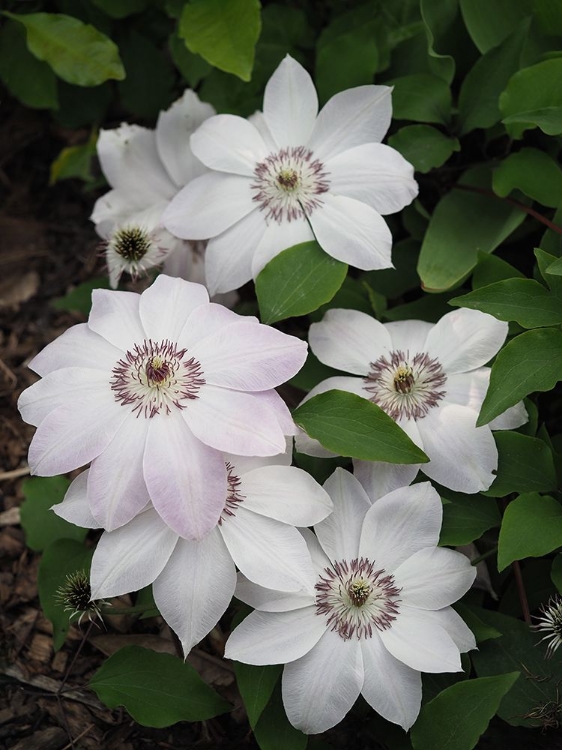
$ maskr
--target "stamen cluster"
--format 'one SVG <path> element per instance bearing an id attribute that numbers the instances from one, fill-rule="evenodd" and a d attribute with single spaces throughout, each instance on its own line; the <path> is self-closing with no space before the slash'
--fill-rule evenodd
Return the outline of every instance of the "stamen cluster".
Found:
<path id="1" fill-rule="evenodd" d="M 219 521 L 219 526 L 224 521 L 226 517 L 231 517 L 235 516 L 237 508 L 246 497 L 240 493 L 241 479 L 234 473 L 235 467 L 228 461 L 225 462 L 227 473 L 227 496 L 224 508 Z"/>

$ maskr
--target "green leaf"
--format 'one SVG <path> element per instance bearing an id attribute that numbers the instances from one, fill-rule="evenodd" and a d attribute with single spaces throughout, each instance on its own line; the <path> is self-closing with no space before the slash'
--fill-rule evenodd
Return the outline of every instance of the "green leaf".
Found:
<path id="1" fill-rule="evenodd" d="M 232 707 L 210 688 L 189 664 L 174 656 L 135 646 L 129 646 L 119 650 L 107 660 L 89 681 L 89 686 L 103 703 L 112 709 L 123 706 L 140 725 L 154 727 L 166 727 L 181 721 L 203 721 L 228 711 Z"/>
<path id="2" fill-rule="evenodd" d="M 101 85 L 94 88 L 84 88 L 59 81 L 58 85 L 59 101 L 59 109 L 53 112 L 55 120 L 64 127 L 74 129 L 83 127 L 90 128 L 95 124 L 102 125 L 107 111 L 114 95 L 114 90 L 112 82 L 108 81 Z"/>
<path id="3" fill-rule="evenodd" d="M 125 72 L 119 56 L 117 46 L 106 36 L 90 25 L 85 24 L 73 17 L 60 14 L 44 13 L 36 13 L 21 15 L 5 12 L 6 16 L 22 24 L 27 31 L 27 46 L 36 58 L 49 64 L 58 76 L 69 83 L 82 86 L 96 86 L 109 79 L 122 80 L 125 76 Z"/>
<path id="4" fill-rule="evenodd" d="M 69 486 L 70 482 L 62 476 L 54 477 L 35 477 L 25 480 L 22 487 L 25 500 L 21 506 L 21 524 L 26 534 L 26 544 L 35 551 L 41 551 L 54 541 L 63 538 L 83 541 L 88 530 L 74 525 L 57 516 L 50 508 L 55 504 L 61 502 Z"/>
<path id="5" fill-rule="evenodd" d="M 493 497 L 503 497 L 513 492 L 521 493 L 532 492 L 548 492 L 556 489 L 557 481 L 552 452 L 545 442 L 537 438 L 510 431 L 499 431 L 494 433 L 499 455 L 497 477 L 490 488 L 483 494 Z"/>
<path id="6" fill-rule="evenodd" d="M 440 294 L 425 294 L 418 299 L 411 302 L 396 306 L 385 312 L 385 318 L 391 321 L 418 319 L 435 323 L 448 312 L 451 312 L 449 304 L 449 301 L 454 295 L 453 291 Z"/>
<path id="7" fill-rule="evenodd" d="M 72 178 L 78 178 L 88 183 L 93 182 L 94 178 L 92 171 L 92 161 L 96 153 L 97 132 L 93 132 L 87 143 L 79 146 L 73 146 L 63 149 L 59 154 L 55 161 L 51 164 L 49 185 L 52 185 L 61 180 Z"/>
<path id="8" fill-rule="evenodd" d="M 490 721 L 498 710 L 502 699 L 520 676 L 519 671 L 497 676 L 473 679 L 457 683 L 445 689 L 432 700 L 422 707 L 418 718 L 411 731 L 411 740 L 414 750 L 472 750 L 477 744 L 480 737 L 485 731 Z"/>
<path id="9" fill-rule="evenodd" d="M 491 253 L 524 221 L 525 213 L 493 197 L 459 189 L 454 189 L 440 200 L 431 218 L 420 253 L 418 271 L 424 287 L 427 291 L 443 291 L 458 285 L 470 272 L 476 264 L 479 251 Z M 472 169 L 462 177 L 461 184 L 487 188 L 486 172 L 479 169 Z"/>
<path id="10" fill-rule="evenodd" d="M 562 546 L 562 506 L 553 498 L 535 493 L 528 493 L 520 496 L 508 504 L 504 514 L 498 541 L 498 571 L 502 571 L 515 560 L 520 560 L 530 557 L 541 557 Z"/>
<path id="11" fill-rule="evenodd" d="M 26 106 L 41 109 L 49 108 L 58 109 L 57 79 L 49 66 L 32 55 L 27 48 L 25 31 L 21 25 L 7 20 L 0 30 L 0 77 L 10 93 Z"/>
<path id="12" fill-rule="evenodd" d="M 61 648 L 65 640 L 69 627 L 69 620 L 71 613 L 58 603 L 55 597 L 58 589 L 64 585 L 67 576 L 82 570 L 89 574 L 90 566 L 93 550 L 88 549 L 81 543 L 72 539 L 65 538 L 54 541 L 45 549 L 39 565 L 38 578 L 38 588 L 41 607 L 44 613 L 53 625 L 53 643 L 55 651 Z"/>
<path id="13" fill-rule="evenodd" d="M 172 58 L 177 68 L 183 77 L 193 89 L 212 71 L 212 66 L 199 55 L 193 54 L 187 47 L 184 40 L 179 37 L 175 31 L 169 38 L 169 47 Z"/>
<path id="14" fill-rule="evenodd" d="M 478 253 L 478 263 L 474 271 L 472 282 L 473 289 L 477 289 L 505 279 L 516 278 L 525 278 L 523 273 L 499 257 L 494 255 L 483 253 Z"/>
<path id="15" fill-rule="evenodd" d="M 315 310 L 323 304 L 330 301 L 341 286 L 347 273 L 347 265 L 327 255 L 315 240 L 296 245 L 283 251 L 271 260 L 259 274 L 255 284 L 262 322 L 269 324 L 288 318 L 307 314 Z"/>
<path id="16" fill-rule="evenodd" d="M 490 50 L 479 59 L 467 75 L 462 83 L 459 96 L 459 111 L 460 135 L 464 135 L 477 128 L 488 128 L 500 121 L 499 97 L 506 87 L 511 76 L 519 70 L 521 49 L 528 31 L 529 21 L 524 21 L 517 29 L 498 46 Z"/>
<path id="17" fill-rule="evenodd" d="M 394 135 L 390 137 L 388 143 L 402 154 L 414 167 L 418 172 L 427 173 L 432 169 L 440 166 L 446 162 L 454 151 L 460 151 L 460 146 L 456 138 L 450 138 L 431 126 L 425 125 L 411 125 L 401 129 Z"/>
<path id="18" fill-rule="evenodd" d="M 443 546 L 458 546 L 468 544 L 481 537 L 483 533 L 489 529 L 500 525 L 501 519 L 495 502 L 489 498 L 478 495 L 464 495 L 460 493 L 453 493 L 448 491 L 444 498 L 449 501 L 443 505 L 443 520 L 439 544 Z"/>
<path id="19" fill-rule="evenodd" d="M 406 239 L 393 244 L 392 257 L 394 268 L 367 272 L 360 277 L 374 291 L 390 299 L 394 299 L 401 296 L 406 292 L 418 288 L 419 280 L 415 268 L 416 261 L 419 254 L 420 245 L 416 240 Z"/>
<path id="20" fill-rule="evenodd" d="M 92 290 L 100 288 L 105 289 L 109 289 L 109 281 L 106 276 L 92 279 L 81 284 L 68 293 L 64 297 L 56 298 L 51 303 L 54 308 L 61 310 L 68 310 L 82 313 L 84 317 L 88 316 L 91 308 L 92 300 Z"/>
<path id="21" fill-rule="evenodd" d="M 463 619 L 474 635 L 478 644 L 487 640 L 502 637 L 499 631 L 483 621 L 479 615 L 480 608 L 467 605 L 458 601 L 453 607 Z"/>
<path id="22" fill-rule="evenodd" d="M 260 10 L 261 6 L 259 0 L 192 0 L 185 6 L 180 20 L 179 35 L 183 38 L 191 52 L 199 54 L 212 65 L 222 70 L 235 75 L 245 81 L 250 81 L 254 64 L 255 46 L 260 34 L 261 27 Z"/>
<path id="23" fill-rule="evenodd" d="M 483 54 L 496 47 L 532 12 L 530 0 L 494 0 L 493 4 L 484 0 L 460 0 L 461 10 L 466 27 L 474 43 L 479 50 Z"/>
<path id="24" fill-rule="evenodd" d="M 334 94 L 348 88 L 372 83 L 378 64 L 378 53 L 376 39 L 376 32 L 380 24 L 371 6 L 363 6 L 350 10 L 335 18 L 321 33 L 317 43 L 316 52 L 315 80 L 321 101 L 325 101 Z"/>
<path id="25" fill-rule="evenodd" d="M 525 148 L 520 151 L 512 154 L 502 161 L 499 166 L 493 173 L 493 189 L 499 196 L 504 197 L 516 189 L 545 206 L 556 208 L 562 203 L 562 170 L 554 159 L 544 152 L 534 148 Z"/>
<path id="26" fill-rule="evenodd" d="M 166 109 L 171 103 L 174 98 L 174 75 L 172 67 L 166 58 L 149 39 L 134 31 L 121 43 L 121 52 L 127 76 L 118 86 L 123 105 L 134 114 L 149 118 L 156 117 L 160 111 Z"/>
<path id="27" fill-rule="evenodd" d="M 121 19 L 134 14 L 139 13 L 147 7 L 149 0 L 91 0 L 93 4 L 105 12 L 109 17 L 116 19 Z"/>
<path id="28" fill-rule="evenodd" d="M 271 697 L 282 671 L 282 665 L 256 666 L 234 662 L 237 685 L 243 700 L 251 727 L 254 728 Z"/>
<path id="29" fill-rule="evenodd" d="M 562 323 L 562 299 L 554 295 L 540 283 L 531 279 L 514 278 L 496 282 L 451 300 L 450 305 L 468 308 L 491 314 L 498 319 L 504 321 L 515 321 L 525 328 L 534 328 L 555 325 Z"/>
<path id="30" fill-rule="evenodd" d="M 552 563 L 551 572 L 551 578 L 556 587 L 558 592 L 562 594 L 562 553 L 558 553 L 554 559 Z"/>
<path id="31" fill-rule="evenodd" d="M 280 686 L 275 689 L 271 700 L 263 712 L 261 717 L 256 726 L 254 732 L 255 738 L 261 750 L 305 750 L 309 738 L 291 725 L 287 718 L 283 705 Z"/>
<path id="32" fill-rule="evenodd" d="M 415 74 L 396 79 L 389 83 L 395 87 L 392 94 L 393 114 L 394 119 L 412 120 L 420 122 L 447 124 L 450 118 L 451 110 L 451 92 L 449 87 L 443 79 L 429 74 Z"/>
<path id="33" fill-rule="evenodd" d="M 562 36 L 562 5 L 557 2 L 552 2 L 552 0 L 533 0 L 533 10 L 536 17 L 542 30 L 545 34 L 552 35 Z"/>
<path id="34" fill-rule="evenodd" d="M 499 101 L 501 111 L 509 133 L 516 138 L 520 138 L 526 129 L 538 126 L 548 135 L 557 135 L 562 133 L 562 87 L 558 84 L 562 77 L 562 58 L 554 58 L 523 69 L 513 75 Z"/>
<path id="35" fill-rule="evenodd" d="M 339 455 L 374 461 L 383 461 L 391 463 L 424 463 L 430 459 L 415 445 L 401 428 L 381 409 L 370 401 L 352 393 L 337 390 L 333 390 L 315 396 L 304 403 L 293 412 L 294 421 L 311 437 L 316 439 L 326 448 Z"/>
<path id="36" fill-rule="evenodd" d="M 307 359 L 301 370 L 289 381 L 289 384 L 306 392 L 310 391 L 316 385 L 329 377 L 342 374 L 341 372 L 325 365 L 319 361 L 309 349 Z"/>
<path id="37" fill-rule="evenodd" d="M 523 333 L 512 340 L 499 352 L 492 367 L 489 387 L 478 418 L 477 427 L 486 424 L 531 393 L 551 390 L 562 377 L 562 331 L 558 329 L 538 329 Z"/>
<path id="38" fill-rule="evenodd" d="M 433 0 L 420 0 L 420 10 L 426 33 L 429 59 L 429 66 L 433 74 L 441 78 L 450 85 L 454 77 L 455 71 L 455 62 L 451 54 L 443 54 L 443 39 L 448 40 L 451 36 L 451 31 L 458 13 L 458 0 L 441 0 L 437 2 Z"/>

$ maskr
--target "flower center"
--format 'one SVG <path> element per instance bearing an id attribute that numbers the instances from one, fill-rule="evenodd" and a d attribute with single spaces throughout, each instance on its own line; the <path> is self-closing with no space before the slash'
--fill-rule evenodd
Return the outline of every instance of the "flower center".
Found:
<path id="1" fill-rule="evenodd" d="M 401 351 L 393 351 L 388 360 L 384 355 L 372 364 L 369 374 L 364 378 L 365 388 L 371 395 L 370 400 L 379 406 L 395 420 L 406 419 L 420 419 L 426 416 L 431 408 L 435 407 L 447 392 L 443 388 L 447 382 L 447 377 L 439 360 L 430 358 L 425 352 L 417 353 L 413 358 Z"/>
<path id="2" fill-rule="evenodd" d="M 129 226 L 117 230 L 111 240 L 114 251 L 125 260 L 130 262 L 139 261 L 151 250 L 152 243 L 148 232 L 136 226 Z"/>
<path id="3" fill-rule="evenodd" d="M 115 399 L 124 406 L 131 406 L 137 417 L 142 415 L 146 418 L 151 418 L 158 414 L 170 414 L 173 407 L 184 409 L 188 401 L 198 398 L 198 391 L 205 383 L 200 363 L 192 357 L 188 357 L 186 348 L 179 350 L 175 344 L 167 340 L 156 342 L 147 339 L 141 344 L 135 344 L 132 351 L 127 351 L 123 359 L 119 360 L 113 369 L 110 385 L 115 395 Z"/>
<path id="4" fill-rule="evenodd" d="M 260 210 L 267 211 L 267 218 L 278 222 L 291 221 L 310 215 L 322 202 L 319 196 L 328 190 L 330 184 L 322 163 L 313 157 L 313 152 L 301 146 L 285 148 L 274 154 L 270 154 L 264 161 L 258 163 L 254 171 L 255 180 L 251 187 L 253 191 L 253 200 L 260 204 Z"/>
<path id="5" fill-rule="evenodd" d="M 245 498 L 240 492 L 241 479 L 234 473 L 235 468 L 228 460 L 225 464 L 227 472 L 227 496 L 221 516 L 218 522 L 220 526 L 226 518 L 235 516 L 238 506 L 242 503 Z"/>
<path id="6" fill-rule="evenodd" d="M 361 639 L 373 637 L 373 628 L 381 631 L 389 628 L 399 612 L 399 599 L 400 589 L 396 587 L 393 575 L 384 575 L 384 569 L 375 569 L 375 563 L 365 558 L 355 558 L 349 562 L 342 560 L 325 569 L 325 575 L 321 576 L 315 586 L 316 592 L 316 613 L 327 617 L 327 624 L 346 641 L 354 637 Z"/>

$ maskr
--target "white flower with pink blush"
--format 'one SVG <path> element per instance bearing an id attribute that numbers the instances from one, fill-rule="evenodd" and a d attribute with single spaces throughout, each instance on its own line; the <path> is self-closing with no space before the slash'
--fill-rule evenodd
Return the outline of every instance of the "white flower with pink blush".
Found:
<path id="1" fill-rule="evenodd" d="M 489 385 L 490 368 L 485 366 L 499 351 L 508 334 L 508 324 L 480 311 L 461 309 L 448 313 L 436 324 L 419 321 L 400 321 L 383 324 L 366 314 L 355 310 L 335 309 L 328 311 L 321 322 L 310 325 L 309 340 L 312 351 L 322 363 L 354 375 L 329 377 L 310 391 L 305 400 L 333 389 L 349 391 L 375 403 L 394 419 L 431 460 L 421 466 L 422 472 L 443 486 L 465 493 L 474 493 L 490 488 L 498 464 L 498 453 L 491 429 L 515 429 L 527 421 L 527 414 L 522 402 L 511 408 L 487 425 L 476 427 L 477 418 Z M 412 482 L 421 465 L 400 465 L 355 461 L 355 473 L 369 493 L 382 482 L 391 489 Z M 334 455 L 303 433 L 296 438 L 297 450 L 320 457 Z"/>
<path id="2" fill-rule="evenodd" d="M 91 462 L 86 491 L 92 515 L 99 525 L 110 531 L 126 524 L 151 501 L 157 512 L 176 533 L 188 539 L 200 539 L 215 526 L 223 510 L 227 487 L 227 472 L 221 452 L 252 456 L 273 456 L 286 450 L 286 436 L 296 432 L 289 410 L 274 388 L 297 374 L 306 357 L 307 343 L 211 302 L 204 286 L 162 275 L 142 294 L 95 289 L 89 322 L 72 327 L 31 360 L 30 367 L 43 378 L 23 392 L 18 403 L 23 420 L 38 427 L 28 453 L 32 474 L 50 476 L 65 473 Z"/>
<path id="3" fill-rule="evenodd" d="M 355 267 L 368 270 L 391 267 L 391 233 L 382 215 L 398 212 L 418 195 L 412 167 L 396 150 L 380 143 L 391 122 L 391 87 L 368 85 L 337 93 L 318 114 L 318 97 L 311 77 L 299 63 L 287 55 L 274 73 L 265 89 L 263 111 L 248 120 L 228 114 L 209 118 L 191 137 L 192 152 L 212 171 L 193 181 L 180 192 L 165 211 L 163 223 L 174 235 L 191 239 L 209 239 L 205 268 L 210 293 L 233 291 L 257 275 L 270 260 L 286 248 L 315 238 L 328 254 Z"/>
<path id="4" fill-rule="evenodd" d="M 409 730 L 419 713 L 422 694 L 421 673 L 461 672 L 460 654 L 475 647 L 474 636 L 451 606 L 471 587 L 476 571 L 465 556 L 452 550 L 437 547 L 442 521 L 442 502 L 428 482 L 401 488 L 376 500 L 373 504 L 355 477 L 339 468 L 324 485 L 334 504 L 334 512 L 314 527 L 316 534 L 303 530 L 314 574 L 308 574 L 307 587 L 296 593 L 259 586 L 241 575 L 235 596 L 256 609 L 234 630 L 226 644 L 225 657 L 253 665 L 285 664 L 282 681 L 283 703 L 291 724 L 309 735 L 325 731 L 343 719 L 360 695 L 384 718 Z"/>
<path id="5" fill-rule="evenodd" d="M 223 455 L 227 472 L 228 488 L 221 515 L 209 532 L 200 540 L 186 540 L 168 527 L 151 505 L 125 525 L 113 531 L 104 531 L 93 557 L 91 571 L 92 599 L 104 599 L 138 590 L 152 583 L 154 599 L 159 611 L 178 636 L 186 653 L 212 629 L 230 604 L 236 585 L 236 566 L 250 580 L 288 592 L 301 589 L 313 572 L 305 541 L 295 526 L 308 526 L 323 520 L 333 509 L 327 492 L 307 473 L 290 465 L 291 449 L 284 454 L 270 459 Z M 92 528 L 99 526 L 91 513 L 87 495 L 88 472 L 83 472 L 74 480 L 63 502 L 53 507 L 56 514 L 76 525 Z"/>
<path id="6" fill-rule="evenodd" d="M 203 283 L 200 258 L 204 250 L 204 243 L 175 238 L 162 224 L 162 214 L 171 199 L 192 180 L 207 171 L 191 151 L 189 137 L 203 121 L 215 114 L 214 108 L 209 104 L 201 102 L 193 91 L 188 90 L 166 111 L 160 113 L 155 131 L 136 125 L 122 124 L 119 128 L 101 131 L 96 145 L 102 170 L 112 189 L 97 200 L 91 217 L 97 232 L 106 242 L 105 254 L 111 286 L 116 288 L 123 271 L 135 277 L 164 262 L 164 273 Z"/>

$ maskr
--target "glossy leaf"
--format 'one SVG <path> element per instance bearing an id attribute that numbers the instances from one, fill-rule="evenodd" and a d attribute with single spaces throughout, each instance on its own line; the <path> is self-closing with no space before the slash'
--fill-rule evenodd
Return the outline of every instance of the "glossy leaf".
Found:
<path id="1" fill-rule="evenodd" d="M 478 263 L 474 271 L 472 278 L 472 284 L 473 290 L 481 288 L 502 280 L 513 278 L 525 278 L 524 274 L 506 261 L 493 254 L 479 253 L 478 258 Z"/>
<path id="2" fill-rule="evenodd" d="M 513 492 L 521 493 L 532 492 L 548 492 L 556 489 L 557 482 L 552 453 L 549 447 L 542 440 L 515 432 L 509 431 L 499 431 L 494 434 L 499 454 L 497 477 L 491 487 L 484 494 L 493 497 L 503 497 Z"/>
<path id="3" fill-rule="evenodd" d="M 418 171 L 425 173 L 443 164 L 449 159 L 453 152 L 461 150 L 457 139 L 448 137 L 435 128 L 427 125 L 411 125 L 401 129 L 394 135 L 389 138 L 389 145 L 399 151 L 414 167 Z"/>
<path id="4" fill-rule="evenodd" d="M 283 705 L 280 686 L 275 689 L 271 699 L 264 711 L 254 730 L 255 738 L 261 750 L 303 750 L 307 747 L 308 737 L 292 726 L 287 718 Z"/>
<path id="5" fill-rule="evenodd" d="M 558 84 L 562 77 L 562 58 L 559 57 L 544 61 L 515 73 L 510 80 L 505 90 L 500 97 L 500 109 L 503 115 L 503 121 L 513 137 L 520 138 L 526 129 L 538 126 L 549 135 L 557 135 L 562 133 L 562 87 Z"/>
<path id="6" fill-rule="evenodd" d="M 57 80 L 51 68 L 45 63 L 37 59 L 27 48 L 25 31 L 22 25 L 8 20 L 2 26 L 0 30 L 0 78 L 10 93 L 26 106 L 39 109 L 49 108 L 58 109 Z"/>
<path id="7" fill-rule="evenodd" d="M 390 82 L 394 87 L 392 95 L 393 115 L 395 119 L 411 120 L 419 122 L 438 123 L 445 124 L 450 120 L 451 104 L 451 90 L 444 80 L 436 76 L 425 74 L 416 74 L 396 79 Z"/>
<path id="8" fill-rule="evenodd" d="M 254 728 L 270 699 L 282 672 L 282 665 L 254 666 L 234 661 L 237 685 L 243 700 L 251 727 Z"/>
<path id="9" fill-rule="evenodd" d="M 520 560 L 530 557 L 541 557 L 562 546 L 562 505 L 550 496 L 542 496 L 537 493 L 530 493 L 521 495 L 509 503 L 505 511 L 500 532 L 498 546 L 498 568 L 500 572 L 515 560 Z"/>
<path id="10" fill-rule="evenodd" d="M 22 489 L 25 499 L 21 507 L 21 524 L 26 534 L 26 544 L 35 551 L 41 551 L 54 541 L 63 538 L 83 541 L 87 533 L 87 529 L 82 528 L 68 522 L 56 515 L 50 508 L 54 505 L 62 501 L 70 483 L 65 477 L 58 476 L 54 477 L 34 477 L 27 479 L 23 482 Z"/>
<path id="11" fill-rule="evenodd" d="M 493 189 L 500 197 L 506 197 L 515 189 L 519 190 L 529 197 L 545 206 L 556 208 L 562 203 L 562 170 L 556 161 L 546 153 L 535 148 L 524 148 L 503 160 L 493 174 Z"/>
<path id="12" fill-rule="evenodd" d="M 446 498 L 450 502 L 445 502 L 443 506 L 443 519 L 440 540 L 440 545 L 455 546 L 466 545 L 481 537 L 484 532 L 493 527 L 500 525 L 501 520 L 496 503 L 489 498 L 478 495 L 466 495 L 448 492 Z"/>
<path id="13" fill-rule="evenodd" d="M 494 0 L 493 4 L 485 0 L 460 0 L 460 6 L 464 22 L 473 41 L 479 50 L 483 54 L 496 47 L 514 30 L 519 23 L 531 13 L 531 8 L 529 0 Z"/>

